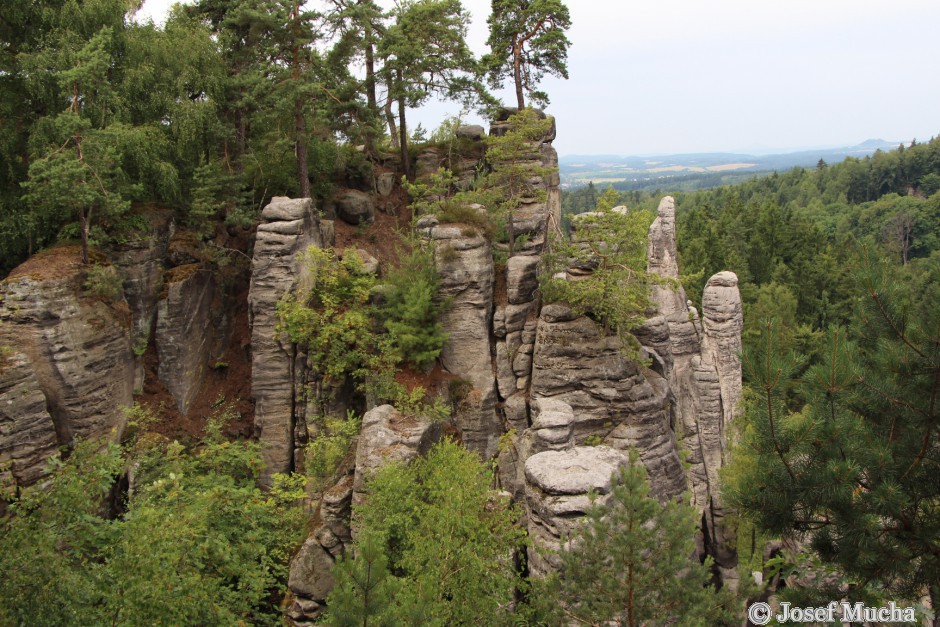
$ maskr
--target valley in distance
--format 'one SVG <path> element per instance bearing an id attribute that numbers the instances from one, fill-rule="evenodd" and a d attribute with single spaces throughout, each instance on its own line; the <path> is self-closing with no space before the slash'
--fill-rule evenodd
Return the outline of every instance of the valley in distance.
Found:
<path id="1" fill-rule="evenodd" d="M 886 151 L 895 149 L 902 144 L 909 147 L 909 142 L 869 139 L 855 146 L 813 149 L 765 154 L 725 153 L 721 152 L 660 155 L 621 156 L 617 155 L 566 155 L 559 158 L 561 188 L 569 189 L 592 183 L 603 190 L 609 185 L 620 191 L 651 191 L 667 189 L 674 191 L 692 191 L 737 183 L 757 176 L 786 171 L 795 167 L 816 167 L 822 159 L 828 164 L 838 163 L 849 157 L 863 159 L 879 150 Z"/>

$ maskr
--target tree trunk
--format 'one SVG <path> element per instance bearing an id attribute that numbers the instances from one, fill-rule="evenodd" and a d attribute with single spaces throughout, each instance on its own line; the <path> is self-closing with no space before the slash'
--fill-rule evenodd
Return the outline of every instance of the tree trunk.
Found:
<path id="1" fill-rule="evenodd" d="M 81 260 L 84 265 L 88 265 L 90 263 L 89 250 L 89 216 L 86 215 L 84 210 L 80 210 L 79 215 L 81 242 Z"/>
<path id="2" fill-rule="evenodd" d="M 525 108 L 523 92 L 521 61 L 521 48 L 519 44 L 514 44 L 513 49 L 513 63 L 514 77 L 518 108 L 521 112 Z"/>
<path id="3" fill-rule="evenodd" d="M 306 121 L 303 108 L 303 101 L 302 97 L 297 96 L 295 100 L 294 124 L 295 128 L 295 155 L 297 162 L 299 193 L 301 198 L 310 198 L 310 186 L 307 154 L 306 131 Z M 295 0 L 291 17 L 293 25 L 294 42 L 292 48 L 292 62 L 291 75 L 295 84 L 299 84 L 301 77 L 301 64 L 299 38 L 298 32 L 300 15 L 300 0 Z"/>
<path id="4" fill-rule="evenodd" d="M 244 108 L 240 107 L 235 110 L 235 124 L 236 128 L 235 145 L 235 153 L 232 160 L 232 168 L 238 174 L 243 173 L 243 158 L 246 148 L 247 124 L 247 113 Z"/>
<path id="5" fill-rule="evenodd" d="M 399 149 L 398 129 L 397 128 L 392 110 L 392 100 L 390 96 L 386 100 L 384 108 L 386 120 L 389 130 L 391 144 L 394 149 Z"/>
<path id="6" fill-rule="evenodd" d="M 306 136 L 306 120 L 303 112 L 302 103 L 299 99 L 296 104 L 295 117 L 295 148 L 297 164 L 300 198 L 310 198 L 310 185 Z"/>
<path id="7" fill-rule="evenodd" d="M 403 173 L 411 179 L 411 169 L 409 159 L 408 144 L 406 122 L 406 106 L 404 96 L 398 99 L 399 135 L 400 149 Z M 396 77 L 399 85 L 403 84 L 403 78 L 401 69 L 396 69 Z"/>
<path id="8" fill-rule="evenodd" d="M 374 67 L 375 62 L 374 55 L 373 36 L 371 24 L 367 20 L 364 33 L 365 43 L 365 69 L 366 73 L 365 84 L 369 114 L 368 123 L 364 129 L 366 152 L 372 156 L 375 152 L 375 126 L 373 126 L 380 117 L 380 113 L 377 105 L 375 72 Z"/>

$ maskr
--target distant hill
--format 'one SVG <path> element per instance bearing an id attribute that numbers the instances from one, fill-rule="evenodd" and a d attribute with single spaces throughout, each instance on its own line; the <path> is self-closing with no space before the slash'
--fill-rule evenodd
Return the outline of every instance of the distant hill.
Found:
<path id="1" fill-rule="evenodd" d="M 839 162 L 850 156 L 860 158 L 873 154 L 877 150 L 893 150 L 901 143 L 875 139 L 869 139 L 855 146 L 804 150 L 786 153 L 757 155 L 733 153 L 704 153 L 633 156 L 609 155 L 566 155 L 558 158 L 562 186 L 573 187 L 593 182 L 597 185 L 615 184 L 619 189 L 644 189 L 673 186 L 684 189 L 697 189 L 736 182 L 765 172 L 789 170 L 794 167 L 815 167 L 821 158 L 830 164 Z"/>

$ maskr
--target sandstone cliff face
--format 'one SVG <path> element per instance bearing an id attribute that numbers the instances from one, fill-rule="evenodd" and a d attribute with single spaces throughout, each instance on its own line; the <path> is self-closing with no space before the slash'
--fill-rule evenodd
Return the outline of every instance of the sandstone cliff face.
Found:
<path id="1" fill-rule="evenodd" d="M 560 451 L 548 451 L 529 456 L 524 465 L 525 479 L 525 506 L 529 534 L 532 544 L 528 551 L 528 565 L 532 576 L 540 577 L 548 574 L 559 567 L 555 554 L 575 530 L 591 504 L 590 493 L 596 494 L 596 503 L 602 505 L 609 500 L 613 474 L 621 467 L 629 464 L 629 454 L 604 446 L 578 447 Z"/>
<path id="2" fill-rule="evenodd" d="M 124 426 L 123 407 L 131 405 L 134 379 L 129 316 L 120 303 L 107 303 L 82 291 L 83 269 L 76 264 L 52 276 L 26 273 L 27 269 L 0 284 L 0 322 L 4 328 L 0 345 L 9 347 L 13 352 L 4 358 L 0 367 L 0 465 L 21 487 L 40 481 L 47 458 L 57 453 L 57 447 L 71 445 L 75 438 L 119 438 Z"/>
<path id="3" fill-rule="evenodd" d="M 470 382 L 473 387 L 468 397 L 468 402 L 463 404 L 456 417 L 465 445 L 488 458 L 495 453 L 499 436 L 502 431 L 502 423 L 496 413 L 496 383 L 491 364 L 492 340 L 489 330 L 492 313 L 494 272 L 492 254 L 487 241 L 472 228 L 458 225 L 443 225 L 430 228 L 430 236 L 436 246 L 436 260 L 441 279 L 441 294 L 452 299 L 452 303 L 444 315 L 443 323 L 450 336 L 441 354 L 441 361 L 445 370 Z"/>
<path id="4" fill-rule="evenodd" d="M 179 267 L 167 280 L 165 297 L 158 302 L 155 330 L 155 339 L 159 354 L 159 376 L 175 400 L 180 413 L 186 414 L 210 367 L 213 358 L 219 355 L 227 324 L 219 306 L 221 295 L 213 273 L 209 271 L 202 271 L 197 263 Z"/>
<path id="5" fill-rule="evenodd" d="M 277 323 L 276 303 L 291 290 L 302 285 L 305 279 L 304 264 L 298 256 L 310 246 L 323 247 L 320 222 L 315 213 L 312 200 L 275 197 L 262 213 L 265 222 L 258 227 L 252 267 L 249 301 L 252 348 L 252 396 L 255 401 L 255 433 L 263 444 L 262 452 L 265 465 L 263 480 L 268 483 L 272 474 L 293 471 L 295 460 L 295 430 L 298 420 L 303 420 L 303 374 L 305 369 L 303 358 L 288 340 L 281 342 L 275 330 Z"/>

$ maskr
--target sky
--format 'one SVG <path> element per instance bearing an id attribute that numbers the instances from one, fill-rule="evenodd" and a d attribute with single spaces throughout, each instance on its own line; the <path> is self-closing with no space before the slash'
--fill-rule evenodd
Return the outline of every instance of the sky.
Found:
<path id="1" fill-rule="evenodd" d="M 872 138 L 894 141 L 926 140 L 940 133 L 940 87 L 935 68 L 940 59 L 940 38 L 934 33 L 940 21 L 940 2 L 934 0 L 568 0 L 572 20 L 568 65 L 570 80 L 547 77 L 541 85 L 552 101 L 546 111 L 556 117 L 558 136 L 554 144 L 560 155 L 640 155 L 716 152 L 769 153 L 819 147 L 851 146 Z M 474 20 L 467 39 L 476 54 L 485 53 L 490 0 L 462 0 Z M 437 102 L 411 115 L 411 120 L 433 130 L 445 116 L 459 113 L 458 105 Z M 147 0 L 136 18 L 162 22 L 172 0 Z M 497 94 L 511 105 L 515 98 L 507 88 Z M 471 113 L 467 123 L 483 123 Z"/>

